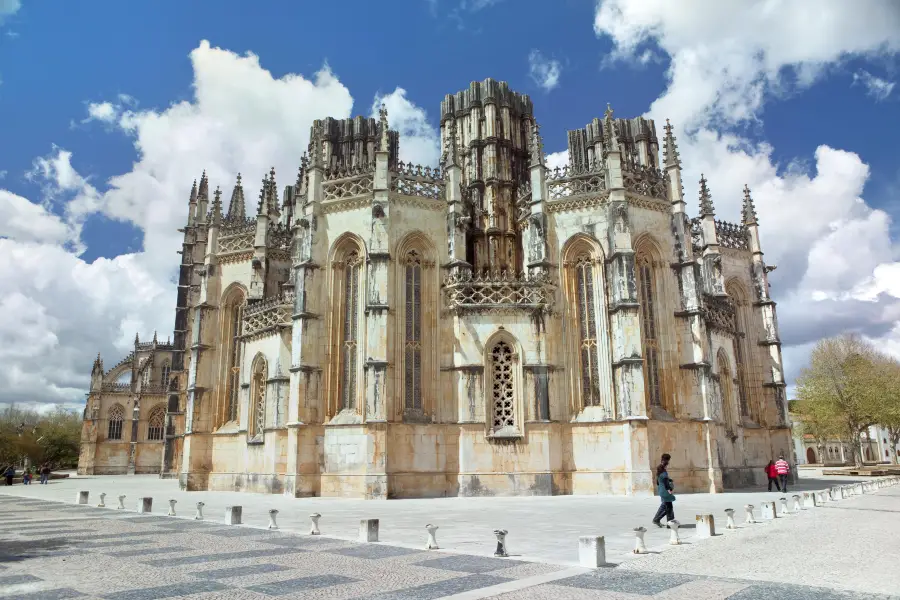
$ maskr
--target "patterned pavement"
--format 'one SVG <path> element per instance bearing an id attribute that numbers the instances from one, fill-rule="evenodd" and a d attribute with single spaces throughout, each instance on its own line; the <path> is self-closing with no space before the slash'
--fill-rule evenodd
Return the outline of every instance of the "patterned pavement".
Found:
<path id="1" fill-rule="evenodd" d="M 668 573 L 653 573 L 607 568 L 594 571 L 518 560 L 409 549 L 377 543 L 362 544 L 330 537 L 289 534 L 221 523 L 54 502 L 37 499 L 0 495 L 0 597 L 47 600 L 71 598 L 118 600 L 148 600 L 165 598 L 226 599 L 304 598 L 317 599 L 411 600 L 496 598 L 505 600 L 572 599 L 672 599 L 677 598 L 746 600 L 776 598 L 783 600 L 880 598 L 872 594 L 860 595 L 819 588 Z"/>

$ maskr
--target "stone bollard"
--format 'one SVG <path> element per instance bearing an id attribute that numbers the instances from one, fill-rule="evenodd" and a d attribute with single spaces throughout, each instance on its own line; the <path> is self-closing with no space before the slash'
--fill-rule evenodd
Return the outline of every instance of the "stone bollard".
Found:
<path id="1" fill-rule="evenodd" d="M 819 500 L 820 505 L 825 505 L 828 501 L 830 497 L 830 495 L 828 491 L 827 490 L 823 490 L 818 492 L 817 493 Z"/>
<path id="2" fill-rule="evenodd" d="M 803 501 L 800 495 L 796 494 L 792 496 L 793 500 L 793 512 L 800 512 L 803 508 Z"/>
<path id="3" fill-rule="evenodd" d="M 754 506 L 750 504 L 746 505 L 745 504 L 746 518 L 745 524 L 755 524 L 756 522 L 754 518 L 753 513 Z"/>
<path id="4" fill-rule="evenodd" d="M 171 499 L 167 502 L 169 502 L 169 510 L 167 516 L 176 516 L 175 506 L 177 502 L 177 500 L 175 499 Z"/>
<path id="5" fill-rule="evenodd" d="M 270 530 L 274 530 L 279 529 L 276 522 L 276 518 L 279 511 L 276 509 L 271 509 L 267 512 L 269 512 L 269 523 L 267 528 Z"/>
<path id="6" fill-rule="evenodd" d="M 152 497 L 142 497 L 138 499 L 137 512 L 140 513 L 152 513 Z"/>
<path id="7" fill-rule="evenodd" d="M 499 530 L 493 530 L 497 540 L 497 546 L 493 556 L 497 557 L 508 557 L 506 546 L 506 537 L 509 531 L 505 530 Z"/>
<path id="8" fill-rule="evenodd" d="M 320 517 L 321 519 L 321 514 L 317 513 L 313 513 L 310 515 L 311 523 L 311 528 L 309 534 L 312 535 L 320 535 L 319 522 Z"/>
<path id="9" fill-rule="evenodd" d="M 865 493 L 864 490 L 863 483 L 857 483 L 856 486 L 856 494 L 861 495 Z"/>
<path id="10" fill-rule="evenodd" d="M 803 502 L 805 506 L 814 507 L 819 504 L 816 492 L 803 492 Z"/>
<path id="11" fill-rule="evenodd" d="M 242 524 L 242 506 L 227 506 L 225 509 L 225 523 L 229 525 L 238 525 Z"/>
<path id="12" fill-rule="evenodd" d="M 205 503 L 199 500 L 196 504 L 196 513 L 194 519 L 195 520 L 203 520 L 203 517 L 202 510 L 205 505 Z"/>
<path id="13" fill-rule="evenodd" d="M 428 523 L 425 527 L 427 532 L 427 540 L 425 550 L 435 550 L 440 549 L 436 540 L 436 532 L 439 527 Z"/>
<path id="14" fill-rule="evenodd" d="M 96 506 L 101 507 L 106 507 L 105 503 L 105 499 L 106 493 L 100 493 L 100 503 Z"/>
<path id="15" fill-rule="evenodd" d="M 118 510 L 122 510 L 125 509 L 124 500 L 125 502 L 126 496 L 124 495 L 120 495 L 119 497 L 118 495 L 118 500 L 119 504 L 117 508 Z"/>
<path id="16" fill-rule="evenodd" d="M 581 536 L 579 539 L 579 565 L 582 567 L 595 569 L 606 565 L 605 556 L 605 541 L 604 536 Z"/>
<path id="17" fill-rule="evenodd" d="M 678 531 L 680 523 L 677 520 L 667 521 L 667 526 L 669 527 L 671 532 L 670 539 L 670 545 L 680 545 L 681 543 L 678 535 Z"/>
<path id="18" fill-rule="evenodd" d="M 714 518 L 712 514 L 701 514 L 695 516 L 696 524 L 695 536 L 699 538 L 707 538 L 715 536 L 715 531 Z"/>
<path id="19" fill-rule="evenodd" d="M 837 501 L 841 499 L 841 491 L 839 486 L 834 486 L 829 489 L 830 500 Z"/>
<path id="20" fill-rule="evenodd" d="M 79 491 L 77 496 L 76 503 L 79 504 L 88 504 L 89 496 L 89 491 Z"/>
<path id="21" fill-rule="evenodd" d="M 761 515 L 763 520 L 769 520 L 777 518 L 776 506 L 775 502 L 763 502 L 761 506 Z"/>
<path id="22" fill-rule="evenodd" d="M 634 528 L 635 536 L 635 547 L 632 553 L 639 554 L 643 554 L 648 552 L 645 545 L 644 536 L 647 530 L 643 526 Z"/>
<path id="23" fill-rule="evenodd" d="M 359 542 L 378 542 L 379 536 L 379 519 L 364 519 L 360 520 L 359 533 Z"/>
<path id="24" fill-rule="evenodd" d="M 782 497 L 779 499 L 780 503 L 780 510 L 782 515 L 785 515 L 789 513 L 787 499 L 786 497 Z"/>
<path id="25" fill-rule="evenodd" d="M 737 529 L 734 519 L 734 509 L 725 509 L 726 517 L 727 517 L 726 522 L 726 529 Z"/>

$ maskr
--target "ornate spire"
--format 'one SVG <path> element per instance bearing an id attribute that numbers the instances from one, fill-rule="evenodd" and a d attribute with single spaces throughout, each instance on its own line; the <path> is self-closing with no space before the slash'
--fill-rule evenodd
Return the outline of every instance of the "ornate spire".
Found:
<path id="1" fill-rule="evenodd" d="M 449 122 L 443 153 L 441 159 L 441 166 L 446 169 L 451 166 L 459 166 L 459 145 L 457 124 L 455 118 Z"/>
<path id="2" fill-rule="evenodd" d="M 278 212 L 278 188 L 276 183 L 274 166 L 272 166 L 269 175 L 269 187 L 267 205 L 268 210 Z"/>
<path id="3" fill-rule="evenodd" d="M 320 168 L 323 166 L 322 147 L 322 135 L 321 126 L 319 126 L 314 122 L 312 129 L 312 138 L 310 142 L 310 159 L 312 168 Z"/>
<path id="4" fill-rule="evenodd" d="M 158 343 L 157 335 L 157 331 L 155 330 L 154 329 L 153 339 L 152 337 L 152 342 L 154 345 Z"/>
<path id="5" fill-rule="evenodd" d="M 136 331 L 135 339 L 134 341 L 135 345 L 140 344 L 139 335 Z"/>
<path id="6" fill-rule="evenodd" d="M 102 367 L 103 363 L 99 351 L 98 354 L 96 358 L 93 366 L 93 370 L 98 370 L 102 371 Z"/>
<path id="7" fill-rule="evenodd" d="M 613 119 L 613 110 L 608 102 L 607 108 L 604 114 L 604 136 L 608 152 L 619 151 L 618 142 L 615 131 L 615 127 Z"/>
<path id="8" fill-rule="evenodd" d="M 235 186 L 231 198 L 228 210 L 227 217 L 228 220 L 243 220 L 246 218 L 244 193 L 241 180 L 241 174 L 238 173 Z"/>
<path id="9" fill-rule="evenodd" d="M 219 187 L 217 187 L 214 193 L 214 198 L 212 203 L 211 212 L 211 222 L 215 225 L 219 225 L 222 220 L 222 214 L 221 191 Z"/>
<path id="10" fill-rule="evenodd" d="M 700 185 L 700 216 L 702 217 L 707 215 L 711 216 L 715 216 L 713 205 L 705 177 L 705 176 L 701 174 Z"/>
<path id="11" fill-rule="evenodd" d="M 193 182 L 192 188 L 191 190 L 189 202 L 193 204 L 197 202 L 198 191 L 197 188 L 197 182 L 196 178 Z"/>
<path id="12" fill-rule="evenodd" d="M 201 177 L 199 189 L 199 197 L 208 199 L 208 181 L 205 169 Z"/>
<path id="13" fill-rule="evenodd" d="M 388 113 L 385 104 L 382 103 L 379 112 L 379 116 L 381 128 L 380 146 L 380 150 L 385 152 L 389 151 L 389 147 L 388 122 L 387 117 Z"/>
<path id="14" fill-rule="evenodd" d="M 540 131 L 540 126 L 536 120 L 533 121 L 531 136 L 531 162 L 530 166 L 544 166 L 544 159 L 543 146 Z"/>
<path id="15" fill-rule="evenodd" d="M 268 177 L 267 173 L 262 180 L 262 185 L 259 196 L 257 211 L 257 216 L 264 215 L 268 215 L 267 204 L 269 188 Z"/>
<path id="16" fill-rule="evenodd" d="M 308 156 L 306 152 L 304 152 L 301 157 L 300 166 L 298 171 L 298 175 L 296 183 L 297 192 L 302 188 L 306 173 L 309 165 L 309 161 Z"/>
<path id="17" fill-rule="evenodd" d="M 751 225 L 758 225 L 754 202 L 753 201 L 749 187 L 745 184 L 743 192 L 744 192 L 742 211 L 742 225 L 745 227 Z"/>
<path id="18" fill-rule="evenodd" d="M 679 155 L 675 138 L 673 134 L 673 128 L 668 119 L 666 119 L 664 143 L 664 161 L 665 167 L 672 167 L 681 168 L 680 157 Z"/>

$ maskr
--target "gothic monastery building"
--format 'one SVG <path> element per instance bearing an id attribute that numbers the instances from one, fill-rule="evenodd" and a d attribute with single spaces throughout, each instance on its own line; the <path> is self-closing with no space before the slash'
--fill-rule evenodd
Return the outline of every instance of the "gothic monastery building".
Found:
<path id="1" fill-rule="evenodd" d="M 172 343 L 135 341 L 134 351 L 109 371 L 96 360 L 85 410 L 79 474 L 160 473 L 189 490 L 238 490 L 308 496 L 376 498 L 580 494 L 652 495 L 655 467 L 663 451 L 672 454 L 670 473 L 681 491 L 709 492 L 759 483 L 767 460 L 792 449 L 777 323 L 751 193 L 745 186 L 739 222 L 717 221 L 707 181 L 700 179 L 699 215 L 691 219 L 683 193 L 680 159 L 670 124 L 662 132 L 662 162 L 656 125 L 647 118 L 616 119 L 611 112 L 568 134 L 568 165 L 548 169 L 530 98 L 488 78 L 444 99 L 440 107 L 442 154 L 440 169 L 399 162 L 399 134 L 389 129 L 387 117 L 315 120 L 296 183 L 278 191 L 274 169 L 264 177 L 255 214 L 248 216 L 240 174 L 227 205 L 204 175 L 189 193 Z"/>

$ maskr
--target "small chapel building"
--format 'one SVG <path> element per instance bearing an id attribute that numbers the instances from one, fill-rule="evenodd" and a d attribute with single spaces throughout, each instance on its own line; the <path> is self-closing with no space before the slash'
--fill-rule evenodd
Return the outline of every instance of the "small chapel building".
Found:
<path id="1" fill-rule="evenodd" d="M 701 178 L 698 216 L 691 219 L 683 193 L 680 158 L 670 124 L 662 132 L 662 152 L 653 120 L 614 118 L 612 110 L 568 135 L 568 165 L 548 169 L 530 98 L 488 78 L 444 99 L 440 108 L 442 157 L 439 169 L 399 161 L 399 134 L 389 129 L 387 117 L 315 120 L 296 182 L 279 192 L 273 169 L 263 180 L 255 215 L 248 216 L 240 174 L 227 207 L 204 175 L 191 191 L 187 211 L 172 344 L 139 343 L 125 360 L 106 373 L 98 356 L 85 408 L 80 474 L 159 472 L 189 490 L 238 490 L 291 495 L 372 498 L 581 494 L 652 495 L 655 465 L 664 451 L 672 455 L 670 473 L 681 491 L 713 492 L 762 482 L 767 460 L 792 449 L 777 321 L 751 192 L 744 187 L 742 212 L 735 223 L 717 220 L 708 183 Z"/>

